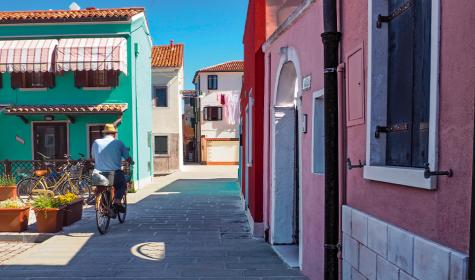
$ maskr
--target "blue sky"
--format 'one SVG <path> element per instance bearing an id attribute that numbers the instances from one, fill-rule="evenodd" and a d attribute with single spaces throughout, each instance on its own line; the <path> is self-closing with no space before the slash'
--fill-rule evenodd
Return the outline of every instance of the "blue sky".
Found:
<path id="1" fill-rule="evenodd" d="M 192 80 L 195 70 L 208 66 L 231 60 L 238 60 L 243 59 L 243 51 L 242 40 L 248 1 L 244 0 L 204 0 L 200 1 L 192 0 L 74 0 L 81 8 L 92 7 L 102 8 L 109 7 L 120 7 L 141 6 L 145 7 L 152 34 L 154 44 L 168 44 L 170 40 L 185 44 L 185 88 L 192 89 Z M 15 0 L 11 1 L 1 0 L 0 7 L 1 11 L 48 9 L 67 9 L 72 0 Z"/>

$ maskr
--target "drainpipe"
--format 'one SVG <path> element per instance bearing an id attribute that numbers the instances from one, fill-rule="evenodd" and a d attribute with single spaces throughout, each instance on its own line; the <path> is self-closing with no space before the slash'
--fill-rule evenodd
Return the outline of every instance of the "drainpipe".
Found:
<path id="1" fill-rule="evenodd" d="M 474 123 L 474 134 L 472 155 L 473 159 L 472 164 L 472 177 L 471 204 L 470 227 L 469 262 L 469 275 L 468 279 L 475 279 L 475 120 Z"/>
<path id="2" fill-rule="evenodd" d="M 324 33 L 321 34 L 324 47 L 324 96 L 325 100 L 324 104 L 325 128 L 325 216 L 324 245 L 324 280 L 337 280 L 339 275 L 338 264 L 339 240 L 339 144 L 339 127 L 338 104 L 338 86 L 337 69 L 339 61 L 338 51 L 341 34 L 337 30 L 337 0 L 323 0 Z"/>

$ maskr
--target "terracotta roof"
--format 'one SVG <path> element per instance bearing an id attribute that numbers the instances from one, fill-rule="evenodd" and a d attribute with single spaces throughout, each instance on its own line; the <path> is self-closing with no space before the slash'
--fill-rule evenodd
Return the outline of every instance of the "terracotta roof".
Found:
<path id="1" fill-rule="evenodd" d="M 6 114 L 72 114 L 95 113 L 121 113 L 127 110 L 127 104 L 101 104 L 97 105 L 32 105 L 12 106 L 5 109 Z"/>
<path id="2" fill-rule="evenodd" d="M 154 46 L 152 50 L 152 67 L 156 68 L 163 67 L 179 67 L 183 66 L 184 48 L 184 44 L 176 44 L 170 43 L 172 44 L 161 46 Z"/>
<path id="3" fill-rule="evenodd" d="M 194 83 L 199 73 L 214 72 L 244 72 L 244 61 L 231 61 L 208 67 L 201 69 L 196 72 L 193 81 Z"/>
<path id="4" fill-rule="evenodd" d="M 120 8 L 100 9 L 90 8 L 78 10 L 46 10 L 24 11 L 6 11 L 0 12 L 0 24 L 38 23 L 52 23 L 75 22 L 90 22 L 129 21 L 134 16 L 140 13 L 144 12 L 144 8 L 138 7 L 132 7 L 130 8 Z"/>

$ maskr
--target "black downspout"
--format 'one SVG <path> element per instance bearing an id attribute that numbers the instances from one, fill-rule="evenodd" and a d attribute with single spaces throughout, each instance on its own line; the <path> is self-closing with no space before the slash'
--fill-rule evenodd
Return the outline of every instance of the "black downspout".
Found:
<path id="1" fill-rule="evenodd" d="M 475 120 L 474 123 L 474 133 L 473 146 L 472 155 L 473 159 L 472 166 L 472 179 L 471 200 L 471 207 L 470 224 L 469 257 L 469 275 L 468 279 L 475 279 Z"/>
<path id="2" fill-rule="evenodd" d="M 339 160 L 339 135 L 338 96 L 338 86 L 337 69 L 339 62 L 338 52 L 341 35 L 337 29 L 337 0 L 323 0 L 324 33 L 321 34 L 324 47 L 324 86 L 325 152 L 325 216 L 324 245 L 324 280 L 337 280 L 339 276 L 338 262 L 339 240 Z"/>

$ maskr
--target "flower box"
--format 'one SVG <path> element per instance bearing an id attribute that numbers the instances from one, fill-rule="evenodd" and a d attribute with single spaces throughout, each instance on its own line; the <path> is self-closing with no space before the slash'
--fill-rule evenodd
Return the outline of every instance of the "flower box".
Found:
<path id="1" fill-rule="evenodd" d="M 81 220 L 83 211 L 83 204 L 84 202 L 82 198 L 80 198 L 67 205 L 66 205 L 64 213 L 63 222 L 63 226 L 68 226 L 80 220 Z"/>
<path id="2" fill-rule="evenodd" d="M 13 185 L 9 186 L 0 186 L 0 201 L 2 201 L 10 199 L 17 199 L 17 189 L 16 185 Z"/>
<path id="3" fill-rule="evenodd" d="M 44 209 L 35 209 L 37 231 L 41 233 L 55 233 L 61 231 L 63 227 L 64 217 L 64 208 L 46 208 Z"/>
<path id="4" fill-rule="evenodd" d="M 21 232 L 25 231 L 28 227 L 28 223 L 30 207 L 29 206 L 21 208 L 0 208 L 0 232 Z"/>

